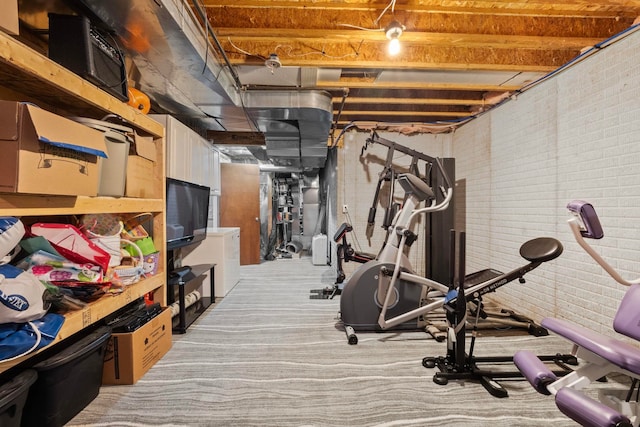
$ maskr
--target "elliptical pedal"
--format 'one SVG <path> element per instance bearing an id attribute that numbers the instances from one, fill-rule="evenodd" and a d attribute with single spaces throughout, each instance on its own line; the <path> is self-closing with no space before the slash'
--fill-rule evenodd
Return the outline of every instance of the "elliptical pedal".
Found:
<path id="1" fill-rule="evenodd" d="M 310 299 L 333 299 L 335 295 L 340 295 L 341 291 L 338 285 L 331 287 L 326 287 L 322 289 L 314 289 L 310 290 L 311 296 L 310 294 Z"/>

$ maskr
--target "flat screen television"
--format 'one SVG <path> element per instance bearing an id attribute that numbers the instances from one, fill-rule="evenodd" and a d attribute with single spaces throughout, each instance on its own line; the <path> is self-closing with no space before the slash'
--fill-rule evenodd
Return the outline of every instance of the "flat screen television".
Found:
<path id="1" fill-rule="evenodd" d="M 171 250 L 196 243 L 205 239 L 208 221 L 210 188 L 206 186 L 196 184 L 171 178 L 166 178 L 166 228 L 167 250 Z"/>

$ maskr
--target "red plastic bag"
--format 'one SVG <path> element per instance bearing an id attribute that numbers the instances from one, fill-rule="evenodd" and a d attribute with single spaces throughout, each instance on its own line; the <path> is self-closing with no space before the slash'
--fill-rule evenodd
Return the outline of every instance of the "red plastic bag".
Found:
<path id="1" fill-rule="evenodd" d="M 31 233 L 36 236 L 41 236 L 48 240 L 59 253 L 62 256 L 70 261 L 81 264 L 89 263 L 97 265 L 102 268 L 103 272 L 107 271 L 109 265 L 110 257 L 109 253 L 102 249 L 86 237 L 79 229 L 74 226 L 69 224 L 47 223 L 36 223 L 31 226 Z"/>

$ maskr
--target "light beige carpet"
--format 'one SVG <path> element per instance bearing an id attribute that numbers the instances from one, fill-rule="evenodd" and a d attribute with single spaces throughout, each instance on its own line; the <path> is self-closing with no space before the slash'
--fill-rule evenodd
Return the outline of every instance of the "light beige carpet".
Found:
<path id="1" fill-rule="evenodd" d="M 242 267 L 240 282 L 222 301 L 199 318 L 184 335 L 175 335 L 172 349 L 134 386 L 103 386 L 98 397 L 68 425 L 77 426 L 437 426 L 569 426 L 574 425 L 557 410 L 552 397 L 536 394 L 525 380 L 502 382 L 510 396 L 504 399 L 492 398 L 478 382 L 454 381 L 443 387 L 431 381 L 435 370 L 423 368 L 422 357 L 445 355 L 447 345 L 419 332 L 359 334 L 358 345 L 348 345 L 343 331 L 336 327 L 340 297 L 330 300 L 309 299 L 310 290 L 332 285 L 335 276 L 330 267 L 312 266 L 310 258 L 266 261 L 260 265 Z M 528 348 L 539 354 L 565 353 L 571 347 L 559 338 L 522 335 L 509 337 L 485 336 L 477 341 L 475 351 L 477 356 L 511 355 L 519 348 Z"/>

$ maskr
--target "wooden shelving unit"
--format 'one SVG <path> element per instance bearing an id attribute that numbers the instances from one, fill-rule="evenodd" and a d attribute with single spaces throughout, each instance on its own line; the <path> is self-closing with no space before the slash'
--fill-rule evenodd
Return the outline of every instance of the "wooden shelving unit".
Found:
<path id="1" fill-rule="evenodd" d="M 0 193 L 0 216 L 30 217 L 78 215 L 92 213 L 128 213 L 151 212 L 153 216 L 153 239 L 161 253 L 158 272 L 154 275 L 128 287 L 123 293 L 113 296 L 104 296 L 81 310 L 68 313 L 62 329 L 57 338 L 56 343 L 94 324 L 127 304 L 152 291 L 155 301 L 166 307 L 167 300 L 165 267 L 166 263 L 165 230 L 165 156 L 164 127 L 158 123 L 71 72 L 61 67 L 15 38 L 0 31 L 0 99 L 35 102 L 40 107 L 61 115 L 75 115 L 99 119 L 108 114 L 115 114 L 126 120 L 138 131 L 153 137 L 157 152 L 152 193 L 158 197 L 144 199 L 104 197 L 41 196 Z M 29 355 L 11 362 L 0 362 L 0 373 L 25 361 L 33 355 Z"/>

